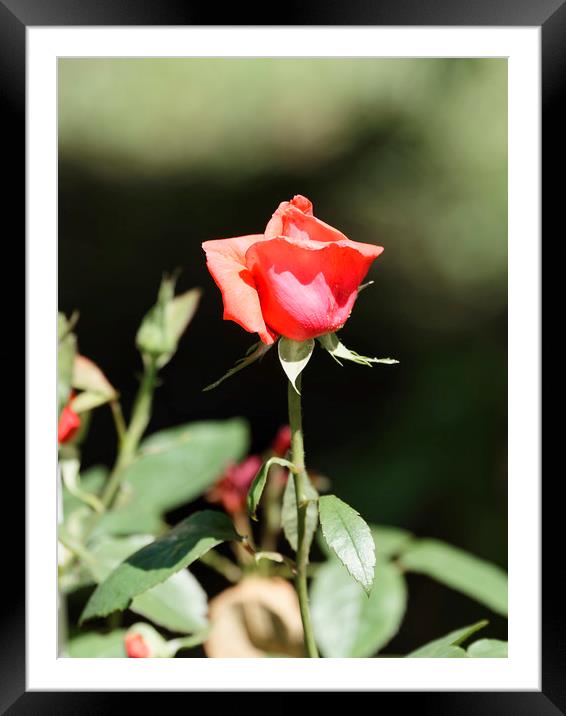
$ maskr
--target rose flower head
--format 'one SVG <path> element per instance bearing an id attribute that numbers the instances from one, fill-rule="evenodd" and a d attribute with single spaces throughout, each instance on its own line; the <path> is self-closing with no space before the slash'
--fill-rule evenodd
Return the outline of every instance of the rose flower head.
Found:
<path id="1" fill-rule="evenodd" d="M 302 341 L 336 331 L 342 327 L 348 318 L 358 294 L 358 289 L 373 262 L 383 251 L 383 247 L 352 241 L 339 231 L 314 216 L 312 203 L 305 196 L 297 195 L 290 201 L 282 202 L 266 226 L 264 233 L 203 242 L 208 269 L 222 292 L 225 319 L 234 321 L 250 332 L 256 332 L 264 344 L 271 345 L 279 335 L 298 341 Z"/>
<path id="2" fill-rule="evenodd" d="M 208 493 L 207 498 L 210 502 L 217 503 L 221 503 L 227 513 L 232 514 L 239 512 L 246 509 L 246 499 L 249 488 L 254 478 L 261 467 L 262 461 L 258 455 L 251 455 L 238 464 L 232 464 L 227 468 L 222 476 Z"/>

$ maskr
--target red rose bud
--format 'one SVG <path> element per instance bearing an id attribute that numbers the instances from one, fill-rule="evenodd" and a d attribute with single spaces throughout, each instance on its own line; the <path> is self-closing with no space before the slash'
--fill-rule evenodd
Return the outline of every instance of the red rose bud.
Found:
<path id="1" fill-rule="evenodd" d="M 68 403 L 64 408 L 59 419 L 58 428 L 58 443 L 61 444 L 68 442 L 75 436 L 80 427 L 81 421 L 79 415 L 70 407 L 72 398 L 72 396 Z"/>
<path id="2" fill-rule="evenodd" d="M 254 478 L 261 467 L 262 461 L 258 455 L 253 455 L 248 457 L 239 464 L 229 466 L 221 478 L 208 493 L 207 497 L 210 502 L 221 503 L 228 514 L 233 514 L 241 511 L 245 509 L 248 490 Z"/>
<path id="3" fill-rule="evenodd" d="M 280 428 L 276 435 L 271 448 L 274 454 L 279 457 L 284 457 L 287 453 L 291 446 L 291 430 L 289 425 L 285 425 Z"/>
<path id="4" fill-rule="evenodd" d="M 222 292 L 225 319 L 234 321 L 250 332 L 257 332 L 263 344 L 272 344 L 279 335 L 298 341 L 302 341 L 336 331 L 342 327 L 348 318 L 358 294 L 358 289 L 373 262 L 383 251 L 383 247 L 352 241 L 336 229 L 314 217 L 311 201 L 297 194 L 290 202 L 282 202 L 267 225 L 265 233 L 203 242 L 208 269 Z"/>
<path id="5" fill-rule="evenodd" d="M 137 633 L 130 633 L 125 636 L 124 642 L 127 655 L 130 658 L 149 658 L 151 655 L 150 649 L 148 645 L 141 634 Z"/>

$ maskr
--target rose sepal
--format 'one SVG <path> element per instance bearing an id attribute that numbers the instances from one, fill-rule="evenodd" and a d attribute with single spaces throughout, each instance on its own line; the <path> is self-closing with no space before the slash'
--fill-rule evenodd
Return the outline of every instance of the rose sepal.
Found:
<path id="1" fill-rule="evenodd" d="M 300 395 L 300 391 L 297 385 L 297 379 L 308 363 L 313 353 L 315 343 L 313 338 L 302 341 L 298 341 L 283 337 L 280 337 L 278 344 L 278 353 L 280 361 L 284 371 L 296 392 Z"/>
<path id="2" fill-rule="evenodd" d="M 257 520 L 256 513 L 266 483 L 270 468 L 274 465 L 278 465 L 287 469 L 293 473 L 297 472 L 296 466 L 291 462 L 285 459 L 276 457 L 271 457 L 262 465 L 255 477 L 249 489 L 247 497 L 247 506 L 249 515 L 253 520 Z"/>
<path id="3" fill-rule="evenodd" d="M 180 338 L 195 314 L 201 295 L 200 289 L 193 289 L 179 295 L 174 295 L 176 277 L 163 276 L 158 295 L 157 302 L 145 316 L 138 330 L 136 337 L 136 344 L 145 362 L 155 360 L 156 367 L 161 368 L 170 361 L 177 349 Z"/>
<path id="4" fill-rule="evenodd" d="M 322 346 L 339 365 L 343 365 L 341 360 L 345 360 L 371 367 L 373 364 L 378 363 L 390 365 L 399 363 L 398 360 L 391 358 L 379 358 L 363 356 L 347 348 L 340 341 L 335 333 L 329 333 L 317 338 Z"/>
<path id="5" fill-rule="evenodd" d="M 243 358 L 237 360 L 234 366 L 230 369 L 220 378 L 203 389 L 203 393 L 209 391 L 219 386 L 222 382 L 236 373 L 260 359 L 264 356 L 271 347 L 271 345 L 267 345 L 261 342 L 257 342 L 250 347 Z"/>

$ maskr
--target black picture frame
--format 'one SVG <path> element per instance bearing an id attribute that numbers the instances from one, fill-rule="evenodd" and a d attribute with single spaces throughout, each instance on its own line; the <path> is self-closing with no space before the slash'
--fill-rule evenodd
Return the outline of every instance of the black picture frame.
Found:
<path id="1" fill-rule="evenodd" d="M 543 228 L 558 226 L 559 196 L 564 181 L 554 179 L 561 176 L 563 114 L 560 110 L 566 83 L 566 0 L 434 0 L 425 3 L 420 0 L 352 0 L 343 3 L 320 0 L 308 3 L 287 2 L 282 11 L 238 3 L 220 13 L 223 21 L 218 23 L 219 7 L 204 3 L 158 0 L 0 0 L 0 96 L 3 104 L 2 119 L 5 141 L 9 147 L 5 157 L 4 176 L 10 178 L 3 191 L 8 211 L 25 232 L 25 146 L 26 26 L 150 25 L 318 25 L 541 26 L 542 43 L 542 94 Z M 558 490 L 560 479 L 546 485 L 543 494 L 543 529 L 542 634 L 542 690 L 538 692 L 515 691 L 499 692 L 378 692 L 371 695 L 379 709 L 391 698 L 400 699 L 395 702 L 421 713 L 442 714 L 566 714 L 566 636 L 562 605 L 551 597 L 562 592 L 559 586 L 560 570 L 548 568 L 554 546 L 561 543 Z M 10 586 L 4 585 L 5 606 L 1 613 L 0 668 L 0 711 L 15 716 L 22 714 L 100 714 L 110 712 L 114 706 L 132 711 L 139 694 L 131 693 L 27 692 L 25 673 L 25 599 L 23 550 L 17 551 L 12 544 L 4 556 L 3 573 L 11 575 Z M 24 505 L 23 481 L 11 480 L 14 504 Z M 143 707 L 150 710 L 160 693 L 142 693 Z M 17 533 L 23 537 L 24 520 L 20 520 Z"/>

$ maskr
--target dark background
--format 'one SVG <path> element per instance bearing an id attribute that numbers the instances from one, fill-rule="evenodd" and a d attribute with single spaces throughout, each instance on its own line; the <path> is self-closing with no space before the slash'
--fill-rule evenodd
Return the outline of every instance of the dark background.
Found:
<path id="1" fill-rule="evenodd" d="M 220 295 L 206 269 L 200 244 L 203 240 L 260 232 L 279 202 L 301 192 L 313 200 L 316 214 L 356 241 L 376 242 L 386 248 L 368 276 L 377 283 L 362 293 L 342 336 L 347 346 L 365 354 L 399 358 L 399 366 L 339 367 L 319 350 L 304 374 L 304 408 L 308 465 L 332 479 L 333 490 L 372 522 L 401 526 L 421 536 L 436 536 L 506 567 L 507 543 L 506 409 L 507 333 L 506 249 L 507 245 L 507 69 L 505 60 L 63 60 L 59 72 L 59 309 L 81 311 L 77 330 L 81 352 L 96 361 L 121 391 L 126 410 L 131 404 L 141 364 L 133 341 L 142 316 L 153 303 L 162 272 L 180 267 L 179 291 L 198 285 L 205 289 L 202 304 L 173 361 L 163 370 L 150 431 L 196 419 L 243 415 L 251 422 L 254 449 L 263 450 L 286 417 L 285 382 L 274 353 L 210 393 L 200 389 L 224 373 L 255 339 L 233 323 L 223 323 Z M 391 650 L 407 651 L 451 629 L 486 616 L 484 608 L 425 579 L 410 576 L 409 614 Z M 84 465 L 113 462 L 115 436 L 108 411 L 98 410 L 82 453 Z M 490 636 L 505 636 L 505 621 L 491 615 Z"/>

